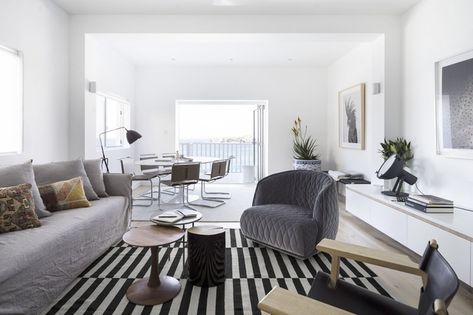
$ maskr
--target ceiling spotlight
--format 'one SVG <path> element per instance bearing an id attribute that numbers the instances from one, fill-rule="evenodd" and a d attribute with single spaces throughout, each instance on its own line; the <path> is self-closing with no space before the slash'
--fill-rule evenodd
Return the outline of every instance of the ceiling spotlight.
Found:
<path id="1" fill-rule="evenodd" d="M 229 58 L 229 61 L 233 61 L 233 58 Z"/>
<path id="2" fill-rule="evenodd" d="M 177 61 L 176 60 L 174 57 L 170 59 L 173 61 Z"/>
<path id="3" fill-rule="evenodd" d="M 291 58 L 286 59 L 290 62 L 294 60 Z"/>

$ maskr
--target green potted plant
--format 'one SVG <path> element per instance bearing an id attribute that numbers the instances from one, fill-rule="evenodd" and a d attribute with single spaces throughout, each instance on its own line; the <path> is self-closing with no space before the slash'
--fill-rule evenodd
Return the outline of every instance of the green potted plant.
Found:
<path id="1" fill-rule="evenodd" d="M 389 139 L 389 140 L 385 139 L 383 143 L 380 144 L 382 148 L 378 151 L 381 153 L 384 160 L 388 159 L 392 154 L 398 154 L 402 160 L 406 163 L 413 159 L 414 155 L 411 146 L 411 142 L 408 142 L 405 138 L 399 137 L 393 140 Z"/>
<path id="2" fill-rule="evenodd" d="M 318 159 L 319 156 L 316 152 L 317 145 L 316 140 L 309 135 L 307 135 L 307 126 L 302 130 L 301 120 L 299 117 L 294 121 L 294 125 L 292 129 L 293 137 L 293 166 L 295 170 L 301 169 L 306 170 L 321 171 L 321 160 Z"/>

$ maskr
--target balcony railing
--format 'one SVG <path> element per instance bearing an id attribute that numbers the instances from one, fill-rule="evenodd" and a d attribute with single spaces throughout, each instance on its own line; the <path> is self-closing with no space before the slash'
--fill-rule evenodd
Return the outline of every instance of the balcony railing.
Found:
<path id="1" fill-rule="evenodd" d="M 179 151 L 185 156 L 212 157 L 223 159 L 234 157 L 231 162 L 230 172 L 235 173 L 242 173 L 242 166 L 254 166 L 254 147 L 252 143 L 205 143 L 201 142 L 197 143 L 191 142 L 179 143 Z"/>

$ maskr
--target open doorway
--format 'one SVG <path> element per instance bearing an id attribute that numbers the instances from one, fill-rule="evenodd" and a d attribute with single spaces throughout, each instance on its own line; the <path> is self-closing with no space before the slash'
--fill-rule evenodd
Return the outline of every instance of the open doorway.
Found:
<path id="1" fill-rule="evenodd" d="M 264 164 L 264 112 L 267 101 L 189 100 L 178 100 L 176 104 L 176 146 L 181 154 L 192 157 L 207 157 L 223 159 L 231 158 L 230 174 L 224 180 L 228 183 L 252 183 L 259 179 L 263 176 Z M 209 168 L 210 164 L 203 166 Z M 210 171 L 206 169 L 202 171 Z"/>

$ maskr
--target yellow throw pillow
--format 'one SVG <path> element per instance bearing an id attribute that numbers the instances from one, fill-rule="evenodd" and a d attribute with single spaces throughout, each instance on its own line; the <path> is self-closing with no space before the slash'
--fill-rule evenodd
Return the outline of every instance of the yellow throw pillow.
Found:
<path id="1" fill-rule="evenodd" d="M 35 206 L 32 195 L 31 184 L 19 184 L 21 185 L 10 187 L 0 188 L 0 233 L 3 233 L 21 230 L 30 228 L 39 227 L 41 224 L 35 212 Z"/>
<path id="2" fill-rule="evenodd" d="M 41 197 L 46 207 L 50 211 L 56 211 L 76 208 L 87 207 L 91 206 L 85 195 L 82 177 L 77 177 L 69 180 L 62 181 L 38 187 L 40 192 Z"/>

